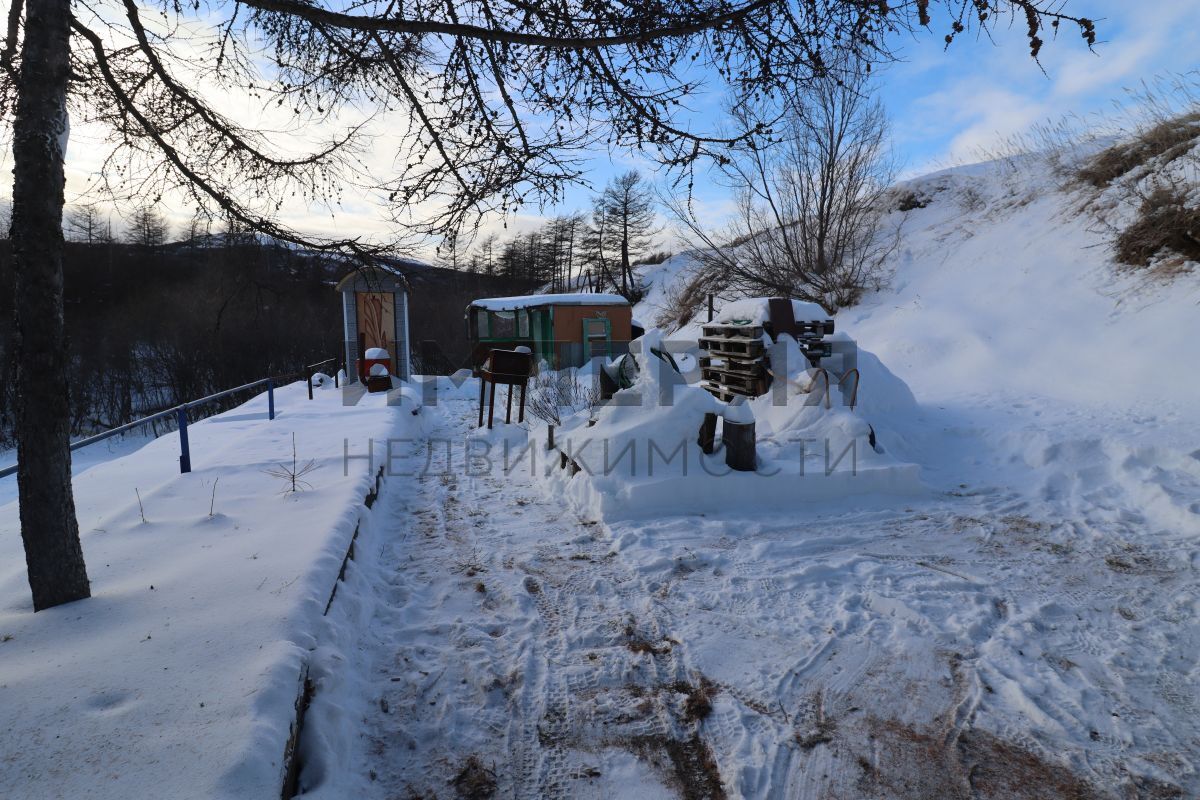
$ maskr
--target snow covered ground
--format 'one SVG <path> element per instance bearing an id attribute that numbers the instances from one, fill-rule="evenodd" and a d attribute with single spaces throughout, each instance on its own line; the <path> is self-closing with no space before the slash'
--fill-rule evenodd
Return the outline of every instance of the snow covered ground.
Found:
<path id="1" fill-rule="evenodd" d="M 72 474 L 77 475 L 102 463 L 133 453 L 155 438 L 147 425 L 123 435 L 119 435 L 76 451 L 72 455 Z M 16 501 L 18 494 L 16 477 L 0 479 L 0 507 Z M 8 467 L 16 463 L 17 457 L 15 448 L 0 452 L 0 468 Z"/>
<path id="2" fill-rule="evenodd" d="M 893 217 L 903 233 L 892 287 L 837 315 L 837 323 L 913 391 L 916 403 L 882 403 L 864 378 L 860 410 L 898 464 L 917 465 L 923 490 L 813 503 L 799 491 L 786 511 L 744 502 L 695 510 L 573 502 L 579 492 L 544 455 L 545 428 L 535 424 L 474 432 L 476 384 L 440 382 L 439 402 L 415 415 L 368 400 L 349 410 L 329 391 L 310 405 L 297 391 L 270 425 L 253 404 L 194 427 L 194 476 L 176 477 L 173 435 L 76 479 L 96 598 L 39 615 L 29 614 L 13 506 L 0 511 L 0 786 L 21 788 L 16 797 L 157 796 L 167 784 L 192 797 L 275 797 L 298 665 L 307 662 L 316 687 L 300 747 L 304 798 L 510 797 L 515 798 L 1176 798 L 1200 796 L 1200 580 L 1200 380 L 1196 352 L 1200 282 L 1187 272 L 1167 286 L 1112 269 L 1104 236 L 1034 160 L 954 169 L 909 183 L 927 205 Z M 358 511 L 368 474 L 362 461 L 341 476 L 342 439 L 396 438 L 384 494 L 369 515 Z M 260 469 L 287 449 L 294 429 L 304 454 L 321 459 L 313 491 L 280 498 Z M 648 323 L 688 267 L 680 255 L 653 271 L 654 289 L 635 315 Z M 355 522 L 361 523 L 356 553 L 327 617 L 320 614 Z M 614 411 L 594 428 L 619 434 L 640 421 Z M 217 519 L 207 519 L 207 493 L 218 474 Z M 131 486 L 142 487 L 148 522 L 141 524 Z"/>
<path id="3" fill-rule="evenodd" d="M 1062 515 L 1057 506 L 1003 486 L 969 484 L 911 504 L 823 513 L 691 515 L 596 523 L 571 514 L 524 465 L 509 472 L 463 461 L 474 408 L 461 399 L 439 405 L 432 446 L 417 441 L 397 469 L 412 473 L 409 491 L 389 493 L 322 635 L 326 668 L 310 713 L 302 796 L 316 798 L 450 796 L 479 763 L 502 797 L 1183 797 L 1196 791 L 1197 726 L 1194 544 L 1179 534 L 1143 535 L 1134 519 Z"/>
<path id="4" fill-rule="evenodd" d="M 344 408 L 340 392 L 325 387 L 309 402 L 303 382 L 276 390 L 277 417 L 268 422 L 265 395 L 189 427 L 194 472 L 178 475 L 178 435 L 167 434 L 130 455 L 88 469 L 75 477 L 76 504 L 93 593 L 91 599 L 32 614 L 15 502 L 0 508 L 0 795 L 16 799 L 184 797 L 205 798 L 277 798 L 282 784 L 282 763 L 304 663 L 372 481 L 365 459 L 354 459 L 343 469 L 344 441 L 353 456 L 366 454 L 369 437 L 379 442 L 410 430 L 416 418 L 374 396 Z M 291 461 L 294 432 L 301 466 L 314 459 L 304 492 L 282 494 L 284 483 L 263 470 Z"/>
<path id="5" fill-rule="evenodd" d="M 1033 161 L 962 168 L 915 181 L 930 203 L 894 220 L 904 227 L 894 286 L 837 317 L 839 325 L 913 388 L 919 408 L 887 415 L 889 452 L 920 467 L 927 494 L 767 513 L 747 503 L 726 512 L 575 515 L 562 482 L 531 477 L 526 469 L 467 468 L 465 450 L 473 409 L 461 400 L 439 406 L 434 459 L 420 442 L 409 456 L 412 490 L 387 497 L 387 521 L 376 528 L 328 631 L 330 675 L 315 699 L 304 794 L 315 798 L 451 796 L 494 784 L 500 797 L 966 798 L 1189 797 L 1200 795 L 1200 639 L 1196 626 L 1200 560 L 1200 386 L 1196 357 L 1198 282 L 1186 274 L 1168 286 L 1113 271 L 1105 237 Z M 678 256 L 653 272 L 656 287 L 636 315 L 648 323 L 687 263 Z M 520 451 L 525 433 L 509 429 L 487 439 Z"/>

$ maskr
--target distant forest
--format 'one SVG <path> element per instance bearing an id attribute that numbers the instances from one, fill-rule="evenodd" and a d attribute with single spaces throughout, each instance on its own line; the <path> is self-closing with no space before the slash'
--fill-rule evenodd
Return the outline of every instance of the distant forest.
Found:
<path id="1" fill-rule="evenodd" d="M 152 204 L 135 209 L 116 232 L 109 212 L 97 204 L 68 206 L 64 219 L 65 319 L 72 364 L 69 392 L 74 436 L 104 430 L 148 414 L 271 375 L 288 374 L 342 353 L 342 310 L 332 286 L 353 266 L 343 258 L 274 244 L 226 221 L 216 234 L 213 220 L 195 219 L 174 233 L 164 213 Z M 634 171 L 616 177 L 595 196 L 591 210 L 552 218 L 536 229 L 506 237 L 488 236 L 463 249 L 445 249 L 439 267 L 401 259 L 394 261 L 410 282 L 410 331 L 416 373 L 446 373 L 466 363 L 469 351 L 463 317 L 465 306 L 478 297 L 525 294 L 538 289 L 616 291 L 636 302 L 643 290 L 633 271 L 638 263 L 658 263 L 670 254 L 653 247 L 661 231 L 656 222 L 657 204 L 649 185 Z M 13 394 L 15 390 L 12 314 L 0 328 L 0 449 L 14 445 Z M 0 239 L 0 305 L 12 309 L 13 283 L 10 244 Z M 8 204 L 0 204 L 0 232 L 8 230 Z M 233 396 L 227 406 L 247 399 Z"/>
<path id="2" fill-rule="evenodd" d="M 73 367 L 69 384 L 73 434 L 82 435 L 119 425 L 152 412 L 267 376 L 296 372 L 306 365 L 341 354 L 343 311 L 332 285 L 353 266 L 335 258 L 238 237 L 209 237 L 176 243 L 119 243 L 104 235 L 89 242 L 67 242 L 64 266 L 66 324 Z M 462 311 L 477 296 L 525 293 L 535 287 L 528 279 L 472 274 L 405 262 L 403 266 L 412 287 L 410 328 L 417 369 L 426 372 L 446 371 L 464 362 L 468 353 Z M 13 446 L 13 400 L 15 368 L 12 355 L 12 312 L 0 330 L 0 448 Z M 0 305 L 12 309 L 13 275 L 9 241 L 0 241 Z M 247 397 L 231 397 L 229 404 L 242 403 Z M 425 340 L 436 342 L 436 348 L 420 345 Z"/>

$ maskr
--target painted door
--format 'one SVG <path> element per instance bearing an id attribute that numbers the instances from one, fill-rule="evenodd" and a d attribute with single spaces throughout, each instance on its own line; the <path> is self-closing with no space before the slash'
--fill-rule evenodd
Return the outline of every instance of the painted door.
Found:
<path id="1" fill-rule="evenodd" d="M 365 337 L 365 348 L 379 347 L 388 351 L 393 360 L 397 354 L 392 351 L 395 341 L 395 312 L 394 295 L 390 292 L 356 292 L 358 329 Z"/>
<path id="2" fill-rule="evenodd" d="M 530 323 L 535 353 L 538 359 L 552 360 L 553 339 L 552 334 L 552 326 L 549 309 L 535 309 L 530 312 Z"/>
<path id="3" fill-rule="evenodd" d="M 584 363 L 597 356 L 607 358 L 611 355 L 611 331 L 610 322 L 607 318 L 597 317 L 583 320 L 583 357 Z"/>

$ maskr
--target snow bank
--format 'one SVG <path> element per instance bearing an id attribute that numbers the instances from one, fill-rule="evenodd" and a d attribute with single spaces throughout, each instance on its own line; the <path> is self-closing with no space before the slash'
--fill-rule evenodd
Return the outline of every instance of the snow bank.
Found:
<path id="1" fill-rule="evenodd" d="M 470 304 L 474 307 L 483 308 L 492 311 L 507 311 L 546 305 L 629 305 L 628 300 L 621 295 L 602 293 L 561 293 L 557 294 L 538 294 L 519 296 L 477 299 Z"/>
<path id="2" fill-rule="evenodd" d="M 0 748 L 0 783 L 6 796 L 28 800 L 63 797 L 114 798 L 154 797 L 277 798 L 282 784 L 283 757 L 300 687 L 298 680 L 373 480 L 370 474 L 384 463 L 385 439 L 405 435 L 421 419 L 387 406 L 383 395 L 366 396 L 356 406 L 342 406 L 342 393 L 325 384 L 309 402 L 303 382 L 276 389 L 277 419 L 268 421 L 265 395 L 189 427 L 194 472 L 177 474 L 178 435 L 166 434 L 131 455 L 91 468 L 74 479 L 77 510 L 93 598 L 33 614 L 27 585 L 15 502 L 0 508 Z M 300 469 L 311 459 L 316 467 L 302 476 L 306 491 L 283 494 L 284 482 L 264 470 L 291 464 L 293 432 Z M 351 457 L 367 455 L 369 439 L 375 439 L 375 461 Z"/>
<path id="3" fill-rule="evenodd" d="M 611 520 L 666 513 L 704 513 L 740 508 L 768 511 L 792 511 L 850 496 L 912 494 L 922 492 L 917 465 L 904 463 L 871 445 L 872 430 L 868 422 L 847 407 L 836 405 L 828 409 L 816 402 L 818 394 L 772 393 L 737 406 L 726 405 L 696 385 L 688 385 L 669 366 L 648 352 L 662 345 L 662 332 L 653 329 L 642 338 L 637 358 L 640 370 L 631 388 L 617 392 L 610 403 L 566 419 L 556 434 L 556 448 L 568 465 L 566 469 L 550 469 L 546 477 L 552 491 L 564 497 L 584 516 Z M 713 413 L 735 422 L 757 421 L 759 463 L 756 472 L 733 472 L 726 466 L 723 448 L 705 456 L 696 441 L 705 413 Z M 893 375 L 891 384 L 881 380 L 881 408 L 891 403 L 901 407 L 910 394 Z M 545 427 L 535 421 L 532 436 L 533 442 L 546 442 Z"/>
<path id="4" fill-rule="evenodd" d="M 714 321 L 720 323 L 760 324 L 769 320 L 769 298 L 746 298 L 725 303 L 714 316 Z M 792 300 L 792 304 L 794 319 L 798 321 L 826 320 L 831 316 L 819 305 L 814 303 Z"/>

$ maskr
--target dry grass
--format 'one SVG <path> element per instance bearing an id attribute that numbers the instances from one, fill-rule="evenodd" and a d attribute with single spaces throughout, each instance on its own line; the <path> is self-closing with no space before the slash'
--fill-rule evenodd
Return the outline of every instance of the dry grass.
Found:
<path id="1" fill-rule="evenodd" d="M 700 675 L 697 687 L 681 680 L 671 687 L 675 692 L 686 695 L 687 699 L 684 704 L 684 719 L 689 722 L 698 722 L 708 717 L 713 710 L 712 697 L 719 692 L 719 687 L 705 676 Z"/>
<path id="2" fill-rule="evenodd" d="M 1132 266 L 1150 266 L 1157 257 L 1171 253 L 1179 255 L 1191 261 L 1200 261 L 1200 209 L 1188 205 L 1184 192 L 1179 188 L 1160 186 L 1154 189 L 1144 198 L 1135 221 L 1117 236 L 1115 247 L 1118 260 Z"/>
<path id="3" fill-rule="evenodd" d="M 897 210 L 904 212 L 925 208 L 930 204 L 930 199 L 913 191 L 909 191 L 901 196 L 898 201 Z"/>
<path id="4" fill-rule="evenodd" d="M 725 800 L 726 796 L 719 770 L 712 752 L 708 745 L 697 734 L 686 740 L 677 740 L 658 735 L 636 737 L 629 742 L 631 749 L 644 759 L 653 762 L 655 755 L 664 751 L 670 760 L 673 776 L 677 781 L 680 794 L 683 800 Z"/>
<path id="5" fill-rule="evenodd" d="M 495 771 L 484 766 L 477 756 L 471 755 L 466 761 L 463 767 L 455 778 L 450 782 L 456 792 L 458 797 L 464 800 L 487 800 L 495 795 L 497 790 Z"/>
<path id="6" fill-rule="evenodd" d="M 655 325 L 666 330 L 675 330 L 689 323 L 704 308 L 709 294 L 717 290 L 714 281 L 706 270 L 700 269 L 680 287 L 669 291 L 666 300 L 664 308 L 656 318 Z"/>
<path id="7" fill-rule="evenodd" d="M 652 640 L 637 630 L 636 622 L 631 619 L 624 624 L 623 633 L 625 639 L 624 644 L 631 652 L 655 656 L 664 655 L 671 652 L 671 640 Z"/>
<path id="8" fill-rule="evenodd" d="M 812 729 L 805 732 L 795 731 L 793 738 L 797 745 L 803 750 L 811 750 L 821 744 L 832 743 L 837 724 L 831 719 L 823 719 L 818 721 Z"/>
<path id="9" fill-rule="evenodd" d="M 872 726 L 877 760 L 860 759 L 863 774 L 858 787 L 862 796 L 915 800 L 935 797 L 949 800 L 1091 800 L 1110 796 L 1071 771 L 1065 764 L 1055 763 L 1015 744 L 978 729 L 968 729 L 956 737 L 947 737 L 945 733 L 919 730 L 895 720 L 875 720 Z"/>
<path id="10" fill-rule="evenodd" d="M 1191 150 L 1200 134 L 1200 112 L 1190 112 L 1175 117 L 1159 121 L 1143 130 L 1131 141 L 1119 143 L 1101 152 L 1076 174 L 1080 180 L 1096 188 L 1105 188 L 1117 179 L 1161 156 L 1164 164 L 1179 158 Z"/>

